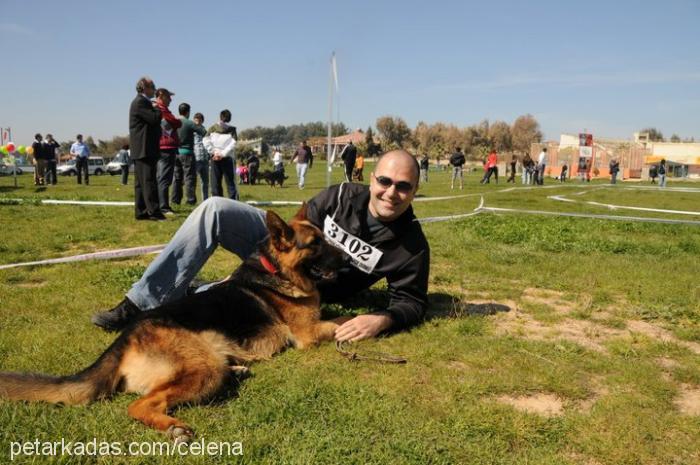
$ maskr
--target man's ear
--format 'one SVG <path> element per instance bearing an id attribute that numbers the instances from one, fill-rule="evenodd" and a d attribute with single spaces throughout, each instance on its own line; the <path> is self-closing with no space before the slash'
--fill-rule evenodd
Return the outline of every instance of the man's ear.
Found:
<path id="1" fill-rule="evenodd" d="M 294 218 L 295 220 L 299 221 L 303 221 L 307 220 L 308 204 L 304 201 L 302 205 L 296 214 Z"/>
<path id="2" fill-rule="evenodd" d="M 287 250 L 293 244 L 294 234 L 293 229 L 288 226 L 286 222 L 273 211 L 268 210 L 266 213 L 266 222 L 270 237 L 271 242 L 277 250 Z"/>

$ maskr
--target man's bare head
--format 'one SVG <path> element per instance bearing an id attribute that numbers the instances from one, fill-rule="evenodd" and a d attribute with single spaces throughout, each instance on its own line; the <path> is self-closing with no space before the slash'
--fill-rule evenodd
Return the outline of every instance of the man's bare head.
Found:
<path id="1" fill-rule="evenodd" d="M 410 205 L 418 188 L 419 172 L 419 166 L 414 156 L 403 150 L 395 150 L 386 153 L 380 157 L 373 173 L 370 185 L 370 194 L 369 209 L 371 214 L 380 221 L 387 222 L 394 221 L 404 213 Z"/>

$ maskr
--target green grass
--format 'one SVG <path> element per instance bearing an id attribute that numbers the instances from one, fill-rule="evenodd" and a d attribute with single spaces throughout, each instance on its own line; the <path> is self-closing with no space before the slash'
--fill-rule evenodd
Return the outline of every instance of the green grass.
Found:
<path id="1" fill-rule="evenodd" d="M 700 227 L 513 214 L 482 214 L 461 220 L 423 225 L 431 246 L 430 319 L 412 331 L 361 343 L 357 349 L 401 354 L 410 360 L 407 365 L 383 365 L 367 362 L 350 363 L 335 352 L 331 344 L 309 351 L 291 351 L 253 367 L 253 373 L 231 397 L 202 406 L 182 406 L 175 412 L 207 441 L 242 441 L 243 457 L 17 458 L 16 463 L 166 463 L 587 464 L 697 464 L 700 460 L 700 418 L 680 413 L 675 401 L 688 386 L 700 388 L 700 356 L 693 349 L 700 341 Z M 92 312 L 113 306 L 154 257 L 144 256 L 127 259 L 0 270 L 0 370 L 72 373 L 90 364 L 115 337 L 95 329 L 88 320 Z M 75 186 L 75 179 L 61 178 L 58 186 L 36 191 L 25 174 L 16 190 L 10 178 L 0 177 L 0 264 L 166 242 L 191 209 L 181 206 L 176 218 L 162 223 L 134 222 L 132 208 L 40 205 L 38 199 L 131 200 L 133 190 L 119 186 L 117 177 L 92 177 L 90 186 Z M 449 189 L 448 173 L 431 173 L 431 181 L 419 193 L 426 196 L 478 194 L 470 197 L 414 204 L 419 218 L 471 212 L 483 194 L 487 206 L 558 211 L 609 213 L 600 207 L 556 202 L 546 196 L 561 194 L 584 201 L 696 211 L 700 194 L 624 189 L 635 184 L 619 185 L 570 196 L 587 188 L 522 189 L 501 193 L 510 184 L 479 186 L 477 174 L 467 177 L 464 191 Z M 123 395 L 85 407 L 0 402 L 0 455 L 8 462 L 10 441 L 92 441 L 161 441 L 163 436 L 127 418 L 126 407 L 136 396 Z M 508 329 L 503 323 L 517 311 L 545 329 L 581 322 L 611 333 L 599 340 L 601 351 L 566 338 L 538 338 L 527 325 Z M 289 187 L 242 186 L 242 199 L 304 200 L 323 188 L 325 176 L 320 166 L 312 169 L 306 190 L 297 190 L 290 172 Z M 499 396 L 529 396 L 541 392 L 561 398 L 563 413 L 552 417 L 521 411 L 498 401 Z M 368 293 L 343 306 L 325 306 L 328 315 L 373 310 L 383 304 L 382 294 Z M 230 273 L 239 260 L 219 250 L 201 273 L 203 279 L 215 279 Z M 671 341 L 627 329 L 629 320 L 643 320 L 669 332 Z M 495 302 L 512 307 L 509 313 L 474 315 L 468 303 Z M 681 215 L 613 210 L 612 214 L 677 218 Z M 289 218 L 294 207 L 276 209 Z M 671 368 L 659 364 L 660 358 L 672 360 Z M 546 291 L 539 300 L 527 296 L 541 295 L 529 289 Z M 17 198 L 26 200 L 21 204 L 8 204 Z"/>

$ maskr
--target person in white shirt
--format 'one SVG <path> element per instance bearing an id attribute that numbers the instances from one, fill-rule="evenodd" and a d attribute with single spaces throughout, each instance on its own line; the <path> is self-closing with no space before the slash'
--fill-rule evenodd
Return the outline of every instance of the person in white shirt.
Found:
<path id="1" fill-rule="evenodd" d="M 276 148 L 272 158 L 273 166 L 273 170 L 275 171 L 279 170 L 283 170 L 283 160 L 282 155 L 278 148 Z"/>
<path id="2" fill-rule="evenodd" d="M 223 110 L 220 114 L 220 122 L 210 128 L 203 140 L 204 147 L 211 156 L 211 190 L 212 196 L 216 196 L 223 197 L 222 177 L 225 179 L 230 199 L 238 200 L 238 194 L 235 182 L 235 154 L 234 150 L 236 143 L 237 135 L 235 127 L 230 125 L 231 118 L 231 114 L 229 110 Z"/>
<path id="3" fill-rule="evenodd" d="M 546 157 L 547 147 L 543 148 L 538 157 L 536 172 L 536 185 L 543 185 L 545 168 L 546 166 Z"/>

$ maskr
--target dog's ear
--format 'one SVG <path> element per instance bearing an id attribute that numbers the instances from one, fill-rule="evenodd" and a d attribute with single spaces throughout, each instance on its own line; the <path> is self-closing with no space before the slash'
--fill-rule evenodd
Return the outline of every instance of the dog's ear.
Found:
<path id="1" fill-rule="evenodd" d="M 266 213 L 266 222 L 270 237 L 271 242 L 277 250 L 287 250 L 294 244 L 294 230 L 288 226 L 286 222 L 273 211 L 268 210 Z"/>
<path id="2" fill-rule="evenodd" d="M 307 220 L 308 204 L 304 201 L 295 216 L 294 219 L 298 221 L 303 221 Z"/>

